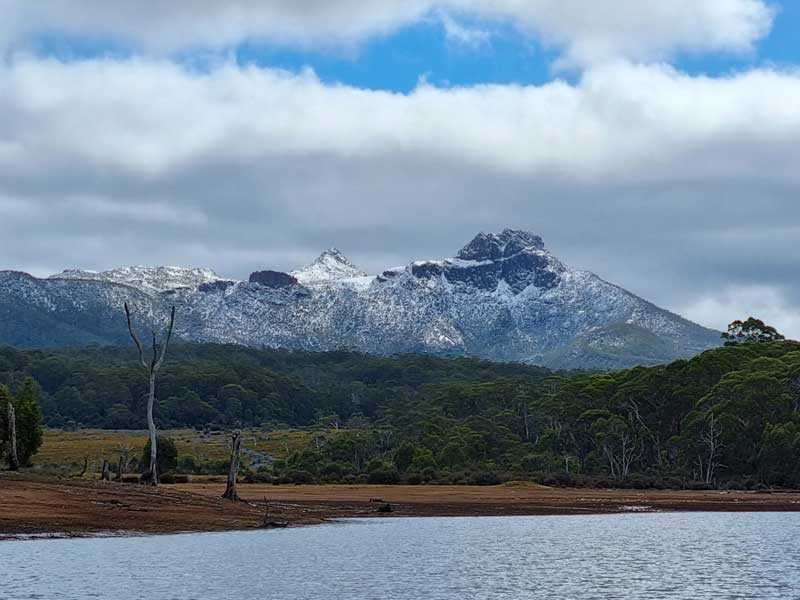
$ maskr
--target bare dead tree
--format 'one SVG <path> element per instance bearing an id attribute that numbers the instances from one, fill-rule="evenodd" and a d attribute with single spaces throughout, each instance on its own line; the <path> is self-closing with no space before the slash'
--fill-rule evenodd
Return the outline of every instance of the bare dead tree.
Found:
<path id="1" fill-rule="evenodd" d="M 9 430 L 9 445 L 8 456 L 9 470 L 16 471 L 19 469 L 19 464 L 17 446 L 16 419 L 14 405 L 10 402 L 7 403 L 7 418 Z"/>
<path id="2" fill-rule="evenodd" d="M 724 446 L 721 441 L 722 429 L 718 425 L 714 414 L 711 413 L 708 425 L 701 433 L 701 442 L 707 449 L 708 455 L 704 468 L 702 456 L 698 457 L 701 475 L 706 483 L 709 484 L 714 480 L 715 470 L 722 465 L 718 462 L 719 453 Z"/>
<path id="3" fill-rule="evenodd" d="M 231 500 L 240 500 L 237 491 L 237 478 L 239 467 L 241 444 L 241 432 L 237 431 L 233 433 L 232 440 L 231 455 L 226 489 L 222 497 Z"/>
<path id="4" fill-rule="evenodd" d="M 154 486 L 158 486 L 157 459 L 157 445 L 155 424 L 153 418 L 153 409 L 155 394 L 155 384 L 156 376 L 163 363 L 168 345 L 173 331 L 175 315 L 175 306 L 171 307 L 170 319 L 166 337 L 159 351 L 155 331 L 152 332 L 152 360 L 148 363 L 144 358 L 143 348 L 132 327 L 130 311 L 126 302 L 124 305 L 129 333 L 138 350 L 139 362 L 148 373 L 149 379 L 149 392 L 147 406 L 147 415 L 150 443 L 150 464 L 149 483 Z"/>

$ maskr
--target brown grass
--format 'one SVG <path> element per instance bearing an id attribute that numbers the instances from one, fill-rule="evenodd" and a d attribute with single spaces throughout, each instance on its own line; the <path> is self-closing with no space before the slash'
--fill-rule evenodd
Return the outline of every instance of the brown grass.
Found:
<path id="1" fill-rule="evenodd" d="M 33 459 L 33 464 L 40 467 L 71 466 L 77 469 L 82 467 L 85 456 L 89 459 L 90 471 L 96 471 L 105 459 L 115 464 L 120 454 L 120 445 L 130 445 L 132 457 L 140 457 L 147 441 L 147 431 L 118 431 L 87 429 L 77 431 L 45 430 L 42 447 Z M 166 435 L 176 442 L 179 457 L 191 456 L 199 463 L 228 460 L 230 435 L 226 432 L 212 432 L 207 434 L 190 429 L 160 431 L 158 435 Z M 277 459 L 284 459 L 291 453 L 307 447 L 312 438 L 312 432 L 299 430 L 267 431 L 251 429 L 243 432 L 243 448 L 266 454 Z M 243 464 L 248 465 L 248 458 L 244 455 Z"/>

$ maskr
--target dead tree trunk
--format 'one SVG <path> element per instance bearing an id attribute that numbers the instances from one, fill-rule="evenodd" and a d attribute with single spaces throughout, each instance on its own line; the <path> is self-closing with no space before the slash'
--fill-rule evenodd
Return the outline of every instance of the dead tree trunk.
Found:
<path id="1" fill-rule="evenodd" d="M 7 418 L 9 430 L 9 456 L 8 460 L 9 464 L 9 470 L 16 471 L 19 469 L 19 465 L 17 445 L 16 423 L 15 410 L 13 404 L 9 401 L 7 412 Z"/>
<path id="2" fill-rule="evenodd" d="M 108 460 L 104 459 L 101 470 L 101 481 L 111 481 L 110 470 L 110 466 Z"/>
<path id="3" fill-rule="evenodd" d="M 239 462 L 241 442 L 241 432 L 237 431 L 232 435 L 232 446 L 230 463 L 226 489 L 223 495 L 223 498 L 234 500 L 239 500 L 237 489 L 237 478 L 239 467 Z"/>
<path id="4" fill-rule="evenodd" d="M 80 477 L 82 478 L 86 473 L 88 469 L 88 456 L 84 456 L 84 464 L 81 472 L 79 476 Z"/>
<path id="5" fill-rule="evenodd" d="M 117 471 L 115 478 L 116 481 L 121 481 L 122 479 L 123 474 L 124 466 L 123 456 L 121 455 L 120 454 L 118 462 Z"/>
<path id="6" fill-rule="evenodd" d="M 175 314 L 175 307 L 172 306 L 167 334 L 159 353 L 155 330 L 152 334 L 152 359 L 149 364 L 144 359 L 142 345 L 133 330 L 130 313 L 127 303 L 124 304 L 128 328 L 131 337 L 135 344 L 138 351 L 139 361 L 143 368 L 149 373 L 149 392 L 147 404 L 147 416 L 150 444 L 150 453 L 149 484 L 158 486 L 157 459 L 157 448 L 156 429 L 153 417 L 153 409 L 155 393 L 155 383 L 156 375 L 163 363 L 168 344 L 173 331 Z"/>
<path id="7" fill-rule="evenodd" d="M 155 372 L 151 371 L 149 386 L 149 393 L 147 407 L 147 420 L 149 432 L 150 446 L 150 458 L 149 481 L 151 485 L 158 486 L 157 459 L 157 447 L 156 428 L 153 416 L 154 397 L 155 389 Z"/>

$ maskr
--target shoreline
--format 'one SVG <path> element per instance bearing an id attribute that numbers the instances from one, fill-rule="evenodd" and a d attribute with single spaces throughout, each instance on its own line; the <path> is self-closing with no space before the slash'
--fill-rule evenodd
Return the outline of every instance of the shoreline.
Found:
<path id="1" fill-rule="evenodd" d="M 158 489 L 138 485 L 79 479 L 63 479 L 25 474 L 0 474 L 0 540 L 132 536 L 244 530 L 258 530 L 265 517 L 265 498 L 269 507 L 269 522 L 290 528 L 325 523 L 349 518 L 382 517 L 525 516 L 548 515 L 637 514 L 662 512 L 800 512 L 800 491 L 753 492 L 739 491 L 628 490 L 572 488 L 553 488 L 520 482 L 496 486 L 303 485 L 239 484 L 240 502 L 222 500 L 224 484 L 208 483 L 163 485 Z"/>

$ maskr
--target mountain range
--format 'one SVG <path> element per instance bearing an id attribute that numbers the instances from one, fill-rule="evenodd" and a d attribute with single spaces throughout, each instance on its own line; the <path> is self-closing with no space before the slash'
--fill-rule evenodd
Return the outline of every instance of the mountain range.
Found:
<path id="1" fill-rule="evenodd" d="M 246 281 L 224 279 L 208 269 L 171 267 L 126 267 L 103 272 L 70 270 L 42 279 L 18 271 L 0 271 L 0 343 L 29 347 L 129 343 L 122 302 L 130 303 L 136 322 L 146 329 L 163 327 L 170 305 L 177 306 L 176 334 L 181 340 L 314 350 L 350 349 L 379 354 L 418 352 L 440 355 L 470 355 L 487 359 L 533 363 L 556 368 L 614 369 L 665 362 L 691 356 L 719 344 L 719 334 L 656 306 L 590 272 L 569 268 L 547 250 L 540 236 L 524 231 L 507 229 L 497 234 L 480 233 L 450 259 L 416 261 L 372 276 L 359 269 L 335 247 L 326 251 L 307 267 L 287 273 L 271 270 L 254 271 Z"/>

